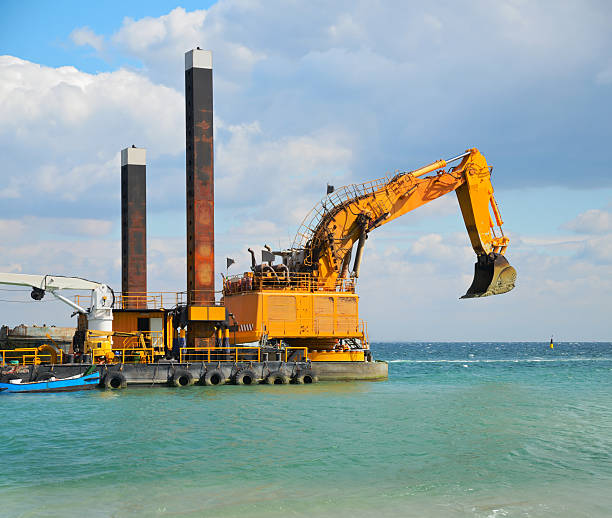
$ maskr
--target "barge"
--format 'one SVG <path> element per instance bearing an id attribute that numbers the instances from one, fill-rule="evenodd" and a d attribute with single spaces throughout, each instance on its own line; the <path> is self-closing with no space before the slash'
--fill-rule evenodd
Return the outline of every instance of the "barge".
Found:
<path id="1" fill-rule="evenodd" d="M 321 362 L 299 361 L 292 362 L 278 361 L 248 362 L 179 362 L 163 360 L 152 364 L 121 363 L 93 365 L 100 376 L 99 388 L 117 390 L 133 386 L 156 386 L 187 387 L 192 385 L 217 386 L 226 384 L 243 385 L 252 385 L 262 383 L 274 385 L 281 384 L 307 384 L 322 381 L 352 381 L 356 380 L 379 381 L 386 379 L 388 375 L 388 364 L 384 362 Z M 91 369 L 91 365 L 80 363 L 64 363 L 55 365 L 44 364 L 36 365 L 4 366 L 1 372 L 0 383 L 8 383 L 10 379 L 21 379 L 25 382 L 31 382 L 45 380 L 51 377 L 66 378 L 83 374 Z"/>
<path id="2" fill-rule="evenodd" d="M 122 292 L 116 292 L 107 285 L 75 277 L 0 273 L 0 283 L 32 287 L 32 299 L 41 300 L 47 292 L 71 306 L 78 314 L 77 327 L 68 354 L 48 343 L 30 350 L 2 351 L 3 377 L 17 374 L 11 369 L 23 369 L 30 382 L 52 371 L 66 377 L 80 375 L 88 366 L 95 365 L 105 388 L 117 389 L 136 384 L 188 386 L 196 382 L 204 385 L 268 383 L 273 384 L 313 382 L 319 380 L 386 380 L 389 366 L 372 358 L 366 324 L 359 317 L 359 297 L 355 291 L 368 233 L 439 197 L 455 191 L 472 247 L 477 257 L 472 284 L 461 299 L 502 294 L 513 289 L 517 274 L 504 255 L 509 243 L 493 191 L 490 165 L 475 147 L 455 157 L 365 183 L 340 187 L 327 186 L 327 194 L 305 217 L 289 249 L 273 250 L 264 244 L 260 261 L 250 247 L 250 270 L 234 276 L 224 275 L 221 288 L 217 290 L 215 274 L 212 53 L 197 48 L 185 54 L 186 140 L 186 291 L 153 293 L 147 290 L 146 189 L 146 150 L 132 146 L 121 150 Z M 91 294 L 70 300 L 57 292 L 62 289 L 87 290 Z M 226 275 L 235 260 L 226 257 Z"/>

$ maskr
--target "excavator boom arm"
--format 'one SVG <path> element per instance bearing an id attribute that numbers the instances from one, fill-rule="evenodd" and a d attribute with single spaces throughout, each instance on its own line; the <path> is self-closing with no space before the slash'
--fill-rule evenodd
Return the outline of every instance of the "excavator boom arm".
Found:
<path id="1" fill-rule="evenodd" d="M 510 240 L 503 234 L 501 216 L 494 197 L 489 168 L 483 155 L 476 149 L 472 149 L 450 160 L 440 160 L 411 172 L 398 174 L 391 178 L 365 184 L 348 186 L 324 200 L 320 219 L 312 229 L 305 247 L 304 265 L 317 270 L 320 283 L 331 287 L 348 275 L 353 248 L 357 242 L 352 276 L 358 277 L 360 264 L 367 235 L 370 231 L 452 191 L 456 192 L 459 203 L 471 244 L 478 258 L 474 282 L 465 296 L 472 297 L 502 293 L 513 288 L 516 273 L 503 256 Z M 494 286 L 503 270 L 507 270 L 502 285 Z M 461 160 L 459 166 L 443 170 L 450 162 Z M 436 175 L 424 176 L 436 171 Z"/>

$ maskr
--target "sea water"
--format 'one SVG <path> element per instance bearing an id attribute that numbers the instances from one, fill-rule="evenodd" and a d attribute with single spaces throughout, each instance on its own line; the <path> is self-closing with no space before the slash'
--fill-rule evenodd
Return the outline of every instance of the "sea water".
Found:
<path id="1" fill-rule="evenodd" d="M 129 388 L 125 390 L 54 394 L 0 396 L 1 423 L 0 428 L 0 517 L 49 517 L 168 516 L 177 517 L 375 516 L 440 517 L 612 517 L 612 343 L 559 343 L 551 350 L 546 343 L 396 343 L 372 345 L 375 357 L 389 362 L 388 382 L 322 382 L 315 385 Z"/>

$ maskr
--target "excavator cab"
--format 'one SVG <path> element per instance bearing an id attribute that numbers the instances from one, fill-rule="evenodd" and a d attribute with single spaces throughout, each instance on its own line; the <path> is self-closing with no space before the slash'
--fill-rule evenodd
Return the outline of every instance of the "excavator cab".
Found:
<path id="1" fill-rule="evenodd" d="M 508 261 L 502 254 L 491 252 L 492 253 L 479 255 L 476 262 L 473 282 L 465 294 L 460 299 L 481 297 L 506 293 L 514 288 L 517 274 L 515 269 L 510 265 Z"/>

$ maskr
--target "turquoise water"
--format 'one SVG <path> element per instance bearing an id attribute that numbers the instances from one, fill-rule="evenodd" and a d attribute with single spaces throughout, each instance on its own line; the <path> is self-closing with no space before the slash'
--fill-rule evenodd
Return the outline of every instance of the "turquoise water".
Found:
<path id="1" fill-rule="evenodd" d="M 2 396 L 0 440 L 3 475 L 0 479 L 0 516 L 45 517 L 201 516 L 252 517 L 298 516 L 521 517 L 612 517 L 612 343 L 557 344 L 552 351 L 544 344 L 437 344 L 374 344 L 375 356 L 390 361 L 388 382 L 329 382 L 303 386 L 132 388 L 124 391 Z"/>

